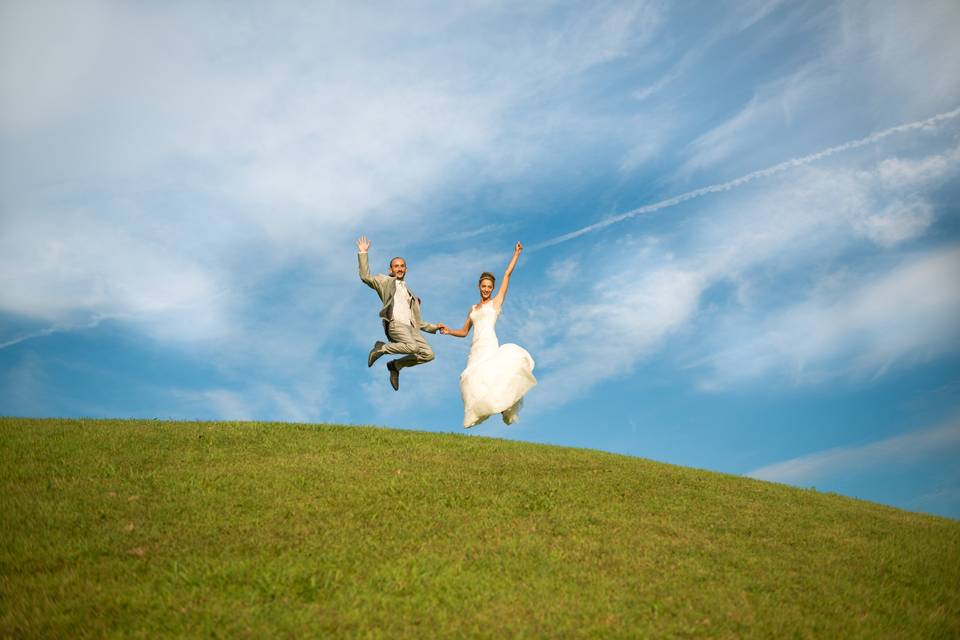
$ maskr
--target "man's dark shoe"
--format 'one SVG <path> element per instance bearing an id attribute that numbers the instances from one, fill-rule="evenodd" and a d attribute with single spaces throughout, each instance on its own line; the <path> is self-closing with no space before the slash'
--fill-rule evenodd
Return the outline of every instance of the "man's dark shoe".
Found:
<path id="1" fill-rule="evenodd" d="M 390 380 L 390 384 L 396 392 L 399 388 L 399 371 L 393 361 L 387 362 L 387 368 L 389 372 Z"/>
<path id="2" fill-rule="evenodd" d="M 377 341 L 369 353 L 368 358 L 368 367 L 372 367 L 374 363 L 383 353 L 381 350 L 385 343 L 381 341 Z"/>

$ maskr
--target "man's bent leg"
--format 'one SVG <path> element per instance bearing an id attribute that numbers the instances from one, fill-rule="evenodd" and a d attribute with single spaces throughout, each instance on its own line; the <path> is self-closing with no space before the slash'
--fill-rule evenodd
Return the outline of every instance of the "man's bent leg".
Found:
<path id="1" fill-rule="evenodd" d="M 405 367 L 415 366 L 421 364 L 434 360 L 435 356 L 433 350 L 423 337 L 419 330 L 410 327 L 416 347 L 415 351 L 410 355 L 394 361 L 395 365 L 398 370 Z"/>
<path id="2" fill-rule="evenodd" d="M 387 328 L 387 335 L 390 341 L 382 345 L 380 349 L 381 354 L 389 354 L 393 355 L 400 354 L 408 355 L 417 353 L 419 346 L 417 342 L 417 333 L 411 325 L 407 325 L 400 323 L 391 321 Z"/>

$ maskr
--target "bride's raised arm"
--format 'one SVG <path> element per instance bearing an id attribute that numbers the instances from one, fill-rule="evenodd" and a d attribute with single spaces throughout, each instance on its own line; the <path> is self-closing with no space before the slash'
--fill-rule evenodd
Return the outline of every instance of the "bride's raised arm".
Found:
<path id="1" fill-rule="evenodd" d="M 468 314 L 467 318 L 462 328 L 458 330 L 452 329 L 445 327 L 441 328 L 441 333 L 457 337 L 466 337 L 470 330 L 472 326 L 472 322 Z"/>
<path id="2" fill-rule="evenodd" d="M 510 277 L 515 267 L 523 247 L 522 242 L 516 242 L 514 253 L 504 273 L 499 290 L 493 301 L 493 303 L 497 309 L 501 308 L 507 293 Z"/>

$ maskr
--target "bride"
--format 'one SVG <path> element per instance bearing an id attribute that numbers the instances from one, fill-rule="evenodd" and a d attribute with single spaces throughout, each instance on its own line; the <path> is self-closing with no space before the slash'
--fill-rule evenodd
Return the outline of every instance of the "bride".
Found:
<path id="1" fill-rule="evenodd" d="M 499 412 L 507 425 L 517 421 L 523 397 L 537 382 L 533 375 L 534 361 L 526 350 L 515 344 L 499 344 L 495 331 L 495 325 L 505 299 L 511 275 L 523 248 L 522 244 L 518 242 L 511 260 L 504 273 L 500 289 L 496 296 L 492 296 L 495 285 L 495 278 L 489 271 L 481 274 L 479 281 L 480 302 L 472 307 L 462 328 L 457 330 L 440 325 L 442 334 L 465 338 L 472 328 L 476 328 L 473 338 L 466 369 L 461 373 L 460 382 L 461 393 L 464 405 L 464 427 L 468 428 L 476 425 Z"/>

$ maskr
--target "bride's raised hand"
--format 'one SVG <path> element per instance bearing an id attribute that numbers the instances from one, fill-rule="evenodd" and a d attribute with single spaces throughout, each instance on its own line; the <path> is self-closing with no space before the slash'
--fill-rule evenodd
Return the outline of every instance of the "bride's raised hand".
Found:
<path id="1" fill-rule="evenodd" d="M 522 250 L 523 250 L 523 246 L 521 242 L 518 241 L 515 246 L 515 255 L 519 255 Z"/>

